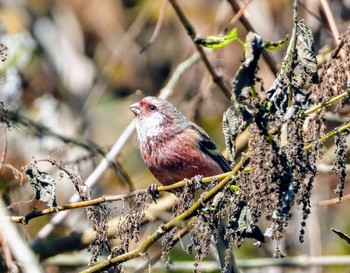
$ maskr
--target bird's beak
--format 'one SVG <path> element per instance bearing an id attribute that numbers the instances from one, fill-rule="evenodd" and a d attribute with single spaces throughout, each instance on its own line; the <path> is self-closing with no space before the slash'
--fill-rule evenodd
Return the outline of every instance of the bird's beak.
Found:
<path id="1" fill-rule="evenodd" d="M 136 116 L 140 114 L 141 110 L 140 108 L 140 104 L 139 103 L 135 103 L 131 105 L 130 104 L 129 108 Z"/>

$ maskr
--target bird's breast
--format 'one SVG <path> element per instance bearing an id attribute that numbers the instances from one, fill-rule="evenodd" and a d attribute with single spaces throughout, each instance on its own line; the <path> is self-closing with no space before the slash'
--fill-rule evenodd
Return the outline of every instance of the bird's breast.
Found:
<path id="1" fill-rule="evenodd" d="M 147 166 L 156 179 L 164 185 L 168 185 L 186 178 L 191 178 L 197 175 L 210 176 L 222 173 L 222 170 L 220 166 L 208 156 L 202 153 L 195 142 L 195 139 L 182 137 L 181 134 L 169 139 L 163 140 L 155 138 L 151 138 L 140 146 L 142 156 Z"/>

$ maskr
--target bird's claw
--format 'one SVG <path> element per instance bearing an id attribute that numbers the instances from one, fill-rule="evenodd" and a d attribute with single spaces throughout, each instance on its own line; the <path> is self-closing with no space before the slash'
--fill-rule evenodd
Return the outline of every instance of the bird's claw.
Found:
<path id="1" fill-rule="evenodd" d="M 157 184 L 152 184 L 148 186 L 147 190 L 154 202 L 157 204 L 156 199 L 160 198 L 159 197 L 159 193 L 158 186 Z"/>
<path id="2" fill-rule="evenodd" d="M 196 190 L 203 187 L 202 178 L 204 177 L 201 175 L 197 175 L 195 176 L 191 179 L 195 189 Z"/>

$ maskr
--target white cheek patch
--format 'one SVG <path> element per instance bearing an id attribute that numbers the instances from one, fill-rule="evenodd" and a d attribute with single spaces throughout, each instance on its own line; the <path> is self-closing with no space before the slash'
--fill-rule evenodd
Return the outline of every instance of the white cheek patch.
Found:
<path id="1" fill-rule="evenodd" d="M 156 136 L 162 131 L 161 127 L 162 121 L 163 123 L 163 118 L 161 114 L 157 112 L 152 114 L 151 117 L 146 117 L 142 119 L 142 120 L 138 125 L 138 134 L 141 139 L 144 139 Z"/>

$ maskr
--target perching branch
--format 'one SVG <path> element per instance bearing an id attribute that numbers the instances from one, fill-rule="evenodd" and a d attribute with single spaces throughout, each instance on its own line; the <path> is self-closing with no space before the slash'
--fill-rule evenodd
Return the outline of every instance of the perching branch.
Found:
<path id="1" fill-rule="evenodd" d="M 245 161 L 245 158 L 239 162 L 232 171 L 226 174 L 225 178 L 214 187 L 210 190 L 204 193 L 199 200 L 196 201 L 190 208 L 167 223 L 159 227 L 157 231 L 148 237 L 140 246 L 140 247 L 134 250 L 116 257 L 108 259 L 91 267 L 85 270 L 80 273 L 87 273 L 96 272 L 100 270 L 104 269 L 110 266 L 124 262 L 137 257 L 141 257 L 146 254 L 147 250 L 156 242 L 168 232 L 172 229 L 180 225 L 185 221 L 195 215 L 198 209 L 199 209 L 227 184 L 232 181 L 232 177 L 236 175 L 241 168 L 242 168 Z"/>
<path id="2" fill-rule="evenodd" d="M 119 201 L 124 201 L 128 199 L 133 198 L 137 196 L 143 195 L 148 193 L 147 189 L 141 189 L 127 194 L 115 195 L 107 195 L 97 198 L 91 200 L 78 202 L 70 204 L 66 204 L 38 211 L 39 210 L 34 210 L 23 216 L 11 216 L 10 220 L 15 223 L 21 223 L 25 224 L 33 219 L 41 216 L 53 214 L 62 211 L 70 210 L 80 208 L 97 205 L 103 203 L 107 203 Z M 188 179 L 183 180 L 168 186 L 159 186 L 157 190 L 161 192 L 174 190 L 185 186 L 186 185 L 192 185 L 192 181 Z M 225 173 L 210 177 L 206 177 L 201 180 L 202 183 L 210 183 L 213 179 L 217 179 L 219 181 L 225 178 L 230 172 Z"/>

